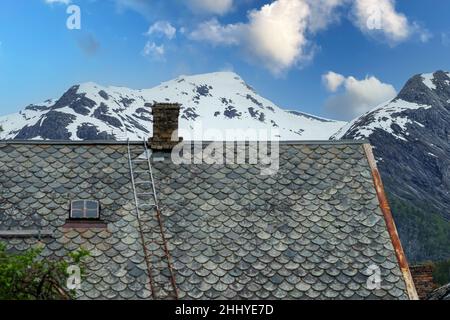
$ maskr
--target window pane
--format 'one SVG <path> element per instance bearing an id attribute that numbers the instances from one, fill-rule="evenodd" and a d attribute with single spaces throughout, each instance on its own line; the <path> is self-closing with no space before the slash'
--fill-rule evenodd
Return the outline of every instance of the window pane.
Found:
<path id="1" fill-rule="evenodd" d="M 97 209 L 93 210 L 92 209 L 88 209 L 87 211 L 86 209 L 86 218 L 91 219 L 97 219 L 98 217 L 98 213 Z"/>
<path id="2" fill-rule="evenodd" d="M 79 219 L 84 217 L 84 201 L 74 201 L 73 200 L 71 208 L 72 207 L 71 215 L 70 217 L 75 219 Z"/>
<path id="3" fill-rule="evenodd" d="M 98 203 L 95 201 L 86 201 L 86 218 L 95 219 L 99 218 L 98 209 Z"/>
<path id="4" fill-rule="evenodd" d="M 72 204 L 72 209 L 83 210 L 84 206 L 84 201 L 73 201 Z"/>
<path id="5" fill-rule="evenodd" d="M 98 204 L 96 201 L 86 201 L 86 209 L 91 210 L 97 210 Z"/>
<path id="6" fill-rule="evenodd" d="M 77 201 L 72 201 L 72 208 L 70 218 L 75 219 L 98 219 L 99 217 L 99 205 L 97 201 L 87 200 L 75 200 Z"/>
<path id="7" fill-rule="evenodd" d="M 76 219 L 80 219 L 84 217 L 83 214 L 83 210 L 74 209 L 71 214 L 71 218 Z"/>

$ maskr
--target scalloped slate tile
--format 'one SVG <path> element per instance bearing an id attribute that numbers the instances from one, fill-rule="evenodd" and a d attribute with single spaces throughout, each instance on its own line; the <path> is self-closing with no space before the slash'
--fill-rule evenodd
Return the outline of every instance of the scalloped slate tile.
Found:
<path id="1" fill-rule="evenodd" d="M 164 232 L 167 239 L 180 298 L 187 299 L 359 299 L 363 298 L 386 299 L 408 299 L 406 289 L 378 202 L 370 171 L 362 146 L 358 144 L 330 144 L 321 145 L 281 144 L 280 170 L 274 176 L 263 176 L 256 165 L 210 165 L 204 164 L 174 165 L 167 153 L 162 162 L 154 163 L 154 173 L 162 214 Z M 150 281 L 139 234 L 139 226 L 135 212 L 126 145 L 107 145 L 69 144 L 63 145 L 13 144 L 0 148 L 0 230 L 51 228 L 57 237 L 45 240 L 47 247 L 43 255 L 63 256 L 79 247 L 89 248 L 92 254 L 87 266 L 87 277 L 79 295 L 80 299 L 152 299 Z M 144 214 L 145 241 L 152 254 L 152 277 L 155 281 L 160 298 L 170 298 L 170 272 L 162 258 L 164 254 L 151 210 Z M 96 199 L 100 201 L 102 218 L 108 225 L 108 230 L 62 229 L 68 214 L 70 200 L 75 199 Z M 373 291 L 366 289 L 367 269 L 372 264 L 379 265 L 382 275 L 382 289 Z M 24 251 L 37 243 L 37 239 L 7 239 L 8 250 Z M 137 155 L 143 152 L 141 145 L 132 145 L 132 152 Z"/>

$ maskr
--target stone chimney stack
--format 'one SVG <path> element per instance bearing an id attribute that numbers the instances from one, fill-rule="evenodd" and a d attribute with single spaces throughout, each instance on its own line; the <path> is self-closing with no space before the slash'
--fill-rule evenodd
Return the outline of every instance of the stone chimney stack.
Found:
<path id="1" fill-rule="evenodd" d="M 155 150 L 170 150 L 178 144 L 183 139 L 178 137 L 178 130 L 180 109 L 181 105 L 176 103 L 157 103 L 152 106 L 153 122 L 153 137 L 149 139 L 149 143 L 151 148 Z M 175 133 L 174 139 L 172 139 L 172 135 Z"/>
<path id="2" fill-rule="evenodd" d="M 433 274 L 434 270 L 432 265 L 426 264 L 424 265 L 411 266 L 410 269 L 414 282 L 419 298 L 422 300 L 426 299 L 428 295 L 439 287 L 434 283 Z"/>

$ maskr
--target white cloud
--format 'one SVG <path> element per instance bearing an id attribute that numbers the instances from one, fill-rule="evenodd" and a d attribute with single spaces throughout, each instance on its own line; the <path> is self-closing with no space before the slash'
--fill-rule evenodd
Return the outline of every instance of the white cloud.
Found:
<path id="1" fill-rule="evenodd" d="M 261 59 L 269 70 L 276 74 L 280 73 L 294 65 L 305 53 L 305 46 L 307 43 L 305 33 L 307 26 L 307 19 L 310 13 L 308 5 L 303 0 L 278 0 L 257 10 L 250 12 L 249 17 L 247 50 Z"/>
<path id="2" fill-rule="evenodd" d="M 329 73 L 322 75 L 322 80 L 327 89 L 331 92 L 336 92 L 340 86 L 344 83 L 346 79 L 343 75 L 336 73 L 332 71 L 327 72 Z"/>
<path id="3" fill-rule="evenodd" d="M 67 5 L 71 3 L 71 0 L 45 0 L 45 3 L 50 4 L 63 4 Z"/>
<path id="4" fill-rule="evenodd" d="M 208 21 L 201 23 L 194 31 L 190 33 L 189 37 L 193 40 L 202 41 L 207 41 L 215 45 L 237 45 L 243 41 L 243 34 L 245 30 L 246 26 L 243 24 L 237 24 L 221 25 L 215 18 Z"/>
<path id="5" fill-rule="evenodd" d="M 409 38 L 413 34 L 417 35 L 420 41 L 425 42 L 431 37 L 430 33 L 415 22 L 410 22 L 405 15 L 396 11 L 395 0 L 274 0 L 270 3 L 248 13 L 248 21 L 240 23 L 222 24 L 215 18 L 200 24 L 188 35 L 192 40 L 208 42 L 214 45 L 237 46 L 244 50 L 252 61 L 260 63 L 276 75 L 280 74 L 296 65 L 311 58 L 311 48 L 315 45 L 310 41 L 316 33 L 327 29 L 331 24 L 339 21 L 343 14 L 344 10 L 351 11 L 354 24 L 364 33 L 386 41 L 391 44 L 396 44 Z"/>
<path id="6" fill-rule="evenodd" d="M 311 13 L 310 16 L 308 29 L 312 32 L 317 32 L 325 29 L 331 24 L 340 20 L 340 13 L 337 9 L 348 3 L 353 0 L 306 0 L 306 1 L 310 8 Z"/>
<path id="7" fill-rule="evenodd" d="M 222 15 L 228 12 L 232 9 L 233 5 L 233 0 L 187 0 L 187 3 L 191 9 L 195 12 L 202 13 L 215 14 Z"/>
<path id="8" fill-rule="evenodd" d="M 410 23 L 405 15 L 396 11 L 395 6 L 395 0 L 355 0 L 353 10 L 355 18 L 355 23 L 362 32 L 372 35 L 383 35 L 390 43 L 395 43 L 403 41 L 410 37 L 413 32 L 413 27 Z"/>
<path id="9" fill-rule="evenodd" d="M 326 109 L 335 116 L 346 120 L 354 118 L 366 112 L 371 110 L 380 104 L 394 98 L 397 94 L 395 88 L 389 84 L 383 83 L 374 76 L 366 77 L 365 79 L 359 80 L 351 76 L 346 78 L 341 75 L 337 74 L 330 78 L 339 79 L 341 78 L 346 79 L 338 86 L 339 81 L 334 82 L 333 84 L 337 85 L 336 90 L 343 85 L 345 90 L 342 93 L 335 95 L 328 99 L 325 105 Z"/>
<path id="10" fill-rule="evenodd" d="M 441 35 L 441 41 L 442 45 L 446 47 L 450 46 L 450 33 L 448 33 L 442 32 Z"/>
<path id="11" fill-rule="evenodd" d="M 164 60 L 165 50 L 164 44 L 159 46 L 154 42 L 152 42 L 148 41 L 145 45 L 143 50 L 142 53 L 144 56 L 150 57 L 156 60 Z"/>
<path id="12" fill-rule="evenodd" d="M 310 12 L 309 7 L 304 0 L 276 0 L 270 4 L 264 5 L 261 9 L 250 11 L 248 15 L 248 23 L 243 23 L 222 25 L 215 19 L 202 24 L 190 34 L 191 39 L 199 41 L 207 41 L 216 45 L 220 44 L 225 45 L 240 45 L 251 57 L 259 60 L 273 73 L 277 75 L 290 68 L 298 61 L 307 56 L 305 49 L 307 42 L 305 34 L 307 26 L 307 19 Z"/>
<path id="13" fill-rule="evenodd" d="M 128 10 L 132 10 L 140 14 L 146 18 L 146 19 L 150 20 L 154 19 L 155 13 L 155 6 L 152 0 L 115 0 L 116 6 L 118 12 L 122 12 Z"/>
<path id="14" fill-rule="evenodd" d="M 174 27 L 167 21 L 157 21 L 157 22 L 150 26 L 148 31 L 146 35 L 160 34 L 165 36 L 169 39 L 173 39 L 175 36 L 177 31 L 175 27 Z"/>
<path id="15" fill-rule="evenodd" d="M 427 29 L 420 26 L 416 23 L 413 23 L 413 27 L 414 31 L 418 34 L 419 38 L 420 41 L 424 43 L 428 42 L 432 37 L 433 39 L 433 34 Z"/>

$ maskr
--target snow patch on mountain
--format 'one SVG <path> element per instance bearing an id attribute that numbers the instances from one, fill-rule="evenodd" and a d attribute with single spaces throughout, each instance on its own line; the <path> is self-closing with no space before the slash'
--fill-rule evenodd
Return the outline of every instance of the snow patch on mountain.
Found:
<path id="1" fill-rule="evenodd" d="M 437 71 L 431 74 L 418 74 L 410 78 L 394 100 L 383 104 L 354 120 L 339 131 L 334 137 L 340 139 L 367 139 L 373 147 L 374 153 L 387 195 L 391 204 L 401 240 L 408 258 L 412 261 L 443 260 L 450 258 L 448 235 L 450 214 L 450 72 Z M 429 246 L 431 242 L 437 246 Z M 433 227 L 427 229 L 425 225 Z"/>
<path id="2" fill-rule="evenodd" d="M 340 139 L 350 131 L 354 131 L 352 133 L 355 139 L 364 139 L 369 138 L 378 128 L 392 135 L 396 138 L 404 141 L 408 141 L 407 137 L 409 136 L 407 125 L 414 123 L 423 127 L 423 124 L 413 120 L 409 119 L 407 115 L 402 112 L 407 110 L 428 109 L 432 106 L 418 104 L 405 101 L 400 99 L 383 104 L 355 119 L 340 129 L 337 133 L 332 136 L 332 139 Z"/>
<path id="3" fill-rule="evenodd" d="M 423 82 L 426 86 L 432 90 L 436 90 L 436 85 L 434 83 L 434 74 L 432 73 L 421 74 L 423 81 Z"/>
<path id="4" fill-rule="evenodd" d="M 134 140 L 146 138 L 152 135 L 152 122 L 151 107 L 155 102 L 181 103 L 180 128 L 185 136 L 185 140 L 193 140 L 208 139 L 201 134 L 205 132 L 215 133 L 214 140 L 228 139 L 227 130 L 256 130 L 261 132 L 271 130 L 282 140 L 326 140 L 346 123 L 321 118 L 298 112 L 286 111 L 259 95 L 237 74 L 230 72 L 219 72 L 208 74 L 189 76 L 181 76 L 173 80 L 165 82 L 154 88 L 138 90 L 122 87 L 104 86 L 91 82 L 73 86 L 57 100 L 49 100 L 41 104 L 29 106 L 17 114 L 0 117 L 0 124 L 4 130 L 0 135 L 0 139 L 67 139 L 76 140 L 99 139 Z"/>

